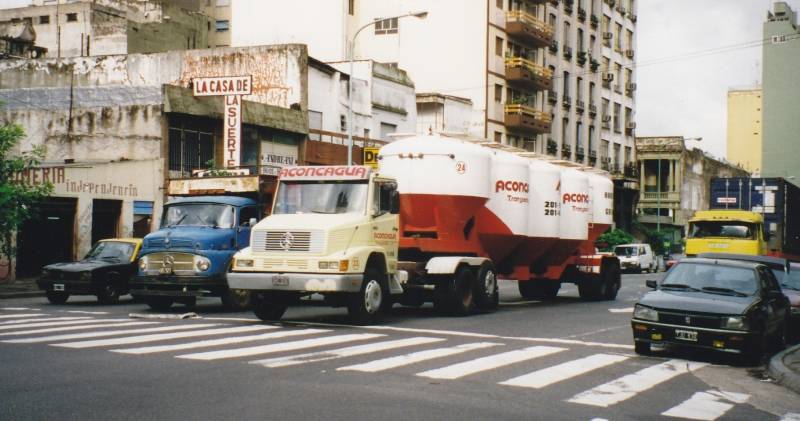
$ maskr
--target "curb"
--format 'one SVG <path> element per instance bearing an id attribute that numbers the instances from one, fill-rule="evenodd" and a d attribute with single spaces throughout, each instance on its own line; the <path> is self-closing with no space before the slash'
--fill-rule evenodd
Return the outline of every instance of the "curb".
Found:
<path id="1" fill-rule="evenodd" d="M 45 297 L 45 291 L 21 291 L 19 292 L 0 292 L 0 299 L 28 298 L 35 297 Z"/>
<path id="2" fill-rule="evenodd" d="M 795 358 L 800 359 L 800 344 L 799 344 L 781 351 L 772 357 L 768 366 L 768 374 L 779 384 L 792 390 L 796 393 L 800 394 L 800 373 L 794 371 L 785 364 L 785 359 L 786 359 L 796 353 Z"/>

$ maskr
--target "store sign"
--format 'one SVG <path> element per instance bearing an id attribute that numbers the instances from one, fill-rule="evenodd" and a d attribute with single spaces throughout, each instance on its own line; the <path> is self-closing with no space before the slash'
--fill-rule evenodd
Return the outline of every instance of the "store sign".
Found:
<path id="1" fill-rule="evenodd" d="M 241 143 L 241 103 L 243 95 L 250 95 L 252 91 L 252 76 L 230 76 L 226 77 L 208 77 L 196 78 L 192 80 L 194 96 L 224 96 L 223 132 L 224 136 L 224 160 L 226 168 L 235 168 L 240 165 Z"/>
<path id="2" fill-rule="evenodd" d="M 371 167 L 376 170 L 378 169 L 378 156 L 380 148 L 374 147 L 364 147 L 363 150 L 363 164 Z"/>
<path id="3" fill-rule="evenodd" d="M 137 198 L 151 199 L 159 182 L 155 180 L 156 169 L 161 165 L 160 160 L 147 160 L 116 163 L 28 168 L 16 173 L 13 178 L 17 182 L 34 186 L 43 185 L 48 183 L 53 186 L 53 196 L 63 196 L 72 197 L 86 195 L 114 199 Z"/>
<path id="4" fill-rule="evenodd" d="M 297 146 L 264 141 L 261 144 L 261 150 L 262 152 L 260 166 L 261 164 L 261 173 L 264 175 L 278 176 L 281 168 L 297 165 L 298 155 Z"/>

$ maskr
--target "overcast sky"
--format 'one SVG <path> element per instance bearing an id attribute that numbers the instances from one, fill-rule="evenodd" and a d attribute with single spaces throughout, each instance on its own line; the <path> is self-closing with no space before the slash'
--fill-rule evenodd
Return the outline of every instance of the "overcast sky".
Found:
<path id="1" fill-rule="evenodd" d="M 772 0 L 638 0 L 637 45 L 636 61 L 637 65 L 636 119 L 638 136 L 662 136 L 671 135 L 703 138 L 702 142 L 691 142 L 690 146 L 699 146 L 717 156 L 725 157 L 727 92 L 730 87 L 746 87 L 761 84 L 761 46 L 742 46 L 762 39 L 762 27 L 767 11 L 771 8 Z M 0 0 L 0 7 L 19 7 L 29 4 L 30 0 Z M 800 7 L 800 0 L 786 0 L 797 11 Z M 720 52 L 720 47 L 735 46 Z M 700 52 L 695 58 L 686 56 Z"/>

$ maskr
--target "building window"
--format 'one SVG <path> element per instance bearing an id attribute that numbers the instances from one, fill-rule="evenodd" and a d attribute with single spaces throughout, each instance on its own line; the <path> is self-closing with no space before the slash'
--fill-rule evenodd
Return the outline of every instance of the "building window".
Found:
<path id="1" fill-rule="evenodd" d="M 39 24 L 49 24 L 50 22 L 50 16 L 48 15 L 44 15 L 39 17 Z"/>
<path id="2" fill-rule="evenodd" d="M 563 44 L 565 48 L 569 46 L 570 44 L 570 30 L 571 28 L 569 23 L 565 21 L 563 25 L 563 31 L 562 38 Z"/>
<path id="3" fill-rule="evenodd" d="M 589 87 L 589 103 L 590 105 L 594 105 L 595 91 L 595 84 L 594 82 L 590 82 Z"/>
<path id="4" fill-rule="evenodd" d="M 577 77 L 576 80 L 576 98 L 579 100 L 583 100 L 583 94 L 582 96 L 583 86 L 583 80 L 581 77 Z"/>
<path id="5" fill-rule="evenodd" d="M 622 45 L 621 35 L 622 31 L 622 25 L 616 22 L 615 27 L 614 42 L 616 51 L 621 51 Z"/>
<path id="6" fill-rule="evenodd" d="M 133 236 L 140 239 L 151 232 L 153 208 L 153 202 L 147 201 L 134 201 L 133 222 Z"/>
<path id="7" fill-rule="evenodd" d="M 569 140 L 568 139 L 568 133 L 569 119 L 567 118 L 563 118 L 562 121 L 562 148 L 565 146 L 570 144 Z"/>
<path id="8" fill-rule="evenodd" d="M 376 20 L 375 25 L 375 35 L 396 34 L 398 31 L 398 18 L 390 18 L 392 19 Z"/>
<path id="9" fill-rule="evenodd" d="M 614 107 L 613 124 L 614 131 L 618 133 L 621 132 L 621 124 L 620 120 L 621 114 L 621 105 L 618 103 L 614 103 Z"/>
<path id="10" fill-rule="evenodd" d="M 314 130 L 322 130 L 323 117 L 323 113 L 318 111 L 308 110 L 308 123 L 309 131 Z M 313 133 L 309 132 L 308 139 L 317 141 L 321 140 L 319 133 Z"/>
<path id="11" fill-rule="evenodd" d="M 354 15 L 355 4 L 355 0 L 349 0 L 348 5 L 348 14 L 352 16 L 353 15 Z"/>
<path id="12" fill-rule="evenodd" d="M 66 21 L 69 22 L 76 22 L 78 21 L 78 17 L 77 13 L 67 13 L 66 16 Z"/>
<path id="13" fill-rule="evenodd" d="M 582 123 L 577 121 L 576 125 L 575 138 L 576 148 L 582 148 Z"/>
<path id="14" fill-rule="evenodd" d="M 595 127 L 592 125 L 589 126 L 588 139 L 588 149 L 590 152 L 594 150 L 594 146 L 595 140 L 594 142 L 595 134 Z"/>
<path id="15" fill-rule="evenodd" d="M 634 50 L 633 39 L 633 32 L 630 30 L 626 30 L 626 48 L 630 50 Z"/>
<path id="16" fill-rule="evenodd" d="M 494 134 L 494 139 L 495 143 L 502 143 L 502 133 L 497 131 L 495 131 Z"/>
<path id="17" fill-rule="evenodd" d="M 217 20 L 215 24 L 216 31 L 219 32 L 224 32 L 229 30 L 229 21 L 227 20 Z"/>
<path id="18" fill-rule="evenodd" d="M 503 38 L 499 37 L 496 37 L 495 44 L 495 55 L 498 56 L 502 56 L 503 54 Z"/>
<path id="19" fill-rule="evenodd" d="M 502 102 L 502 96 L 503 86 L 499 84 L 495 84 L 495 88 L 494 93 L 495 102 Z"/>
<path id="20" fill-rule="evenodd" d="M 570 77 L 570 73 L 564 70 L 563 75 L 563 96 L 566 97 L 570 96 L 569 81 Z"/>
<path id="21" fill-rule="evenodd" d="M 584 50 L 584 32 L 581 28 L 577 28 L 577 45 L 576 47 L 579 52 L 583 52 Z"/>
<path id="22" fill-rule="evenodd" d="M 381 128 L 381 139 L 386 141 L 390 140 L 390 139 L 389 135 L 395 133 L 397 130 L 397 126 L 398 125 L 381 122 L 380 126 Z"/>
<path id="23" fill-rule="evenodd" d="M 171 120 L 168 139 L 169 145 L 169 171 L 177 172 L 176 177 L 190 176 L 193 170 L 205 169 L 210 161 L 214 161 L 214 136 L 211 127 L 203 129 L 198 127 L 207 125 L 194 120 L 175 119 L 175 123 Z"/>

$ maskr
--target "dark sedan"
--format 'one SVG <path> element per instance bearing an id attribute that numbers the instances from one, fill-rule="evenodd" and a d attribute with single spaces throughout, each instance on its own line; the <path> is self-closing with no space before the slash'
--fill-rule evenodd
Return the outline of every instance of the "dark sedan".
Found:
<path id="1" fill-rule="evenodd" d="M 97 242 L 83 260 L 75 262 L 67 262 L 48 265 L 43 268 L 42 275 L 37 281 L 38 287 L 46 292 L 47 299 L 52 303 L 59 304 L 66 302 L 70 295 L 96 295 L 99 301 L 107 304 L 116 303 L 121 295 L 127 294 L 129 288 L 128 284 L 130 277 L 136 273 L 137 269 L 136 263 L 141 246 L 141 239 L 108 239 Z"/>
<path id="2" fill-rule="evenodd" d="M 636 353 L 649 354 L 652 344 L 663 345 L 676 345 L 709 349 L 758 357 L 770 348 L 781 349 L 785 347 L 789 330 L 790 304 L 772 271 L 763 264 L 722 259 L 688 258 L 678 261 L 658 286 L 655 281 L 647 281 L 647 285 L 657 290 L 648 293 L 636 304 L 631 322 Z"/>

